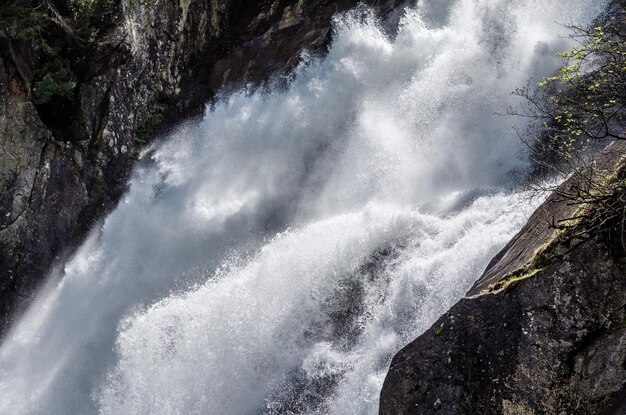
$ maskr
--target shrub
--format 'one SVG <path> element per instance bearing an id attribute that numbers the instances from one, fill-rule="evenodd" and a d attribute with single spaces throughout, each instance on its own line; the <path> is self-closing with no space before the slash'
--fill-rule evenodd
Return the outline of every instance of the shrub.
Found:
<path id="1" fill-rule="evenodd" d="M 626 164 L 620 162 L 613 171 L 599 171 L 591 166 L 592 156 L 607 145 L 610 141 L 626 139 L 626 30 L 624 6 L 622 2 L 614 2 L 608 12 L 599 18 L 591 28 L 572 27 L 572 36 L 580 46 L 558 54 L 565 62 L 559 73 L 540 82 L 536 91 L 526 88 L 515 92 L 528 100 L 522 112 L 513 110 L 514 114 L 531 117 L 531 124 L 520 136 L 528 145 L 537 171 L 576 175 L 572 185 L 566 189 L 559 189 L 560 194 L 567 200 L 580 206 L 574 217 L 565 219 L 553 226 L 564 231 L 560 233 L 562 238 L 581 239 L 594 235 L 604 235 L 609 240 L 617 243 L 622 252 L 626 252 L 626 239 L 624 233 L 626 222 Z"/>
<path id="2" fill-rule="evenodd" d="M 48 73 L 39 81 L 35 83 L 34 94 L 35 92 L 35 103 L 41 105 L 50 103 L 55 96 L 62 98 L 72 98 L 77 85 L 74 79 L 71 71 L 67 68 L 63 68 L 53 73 Z"/>

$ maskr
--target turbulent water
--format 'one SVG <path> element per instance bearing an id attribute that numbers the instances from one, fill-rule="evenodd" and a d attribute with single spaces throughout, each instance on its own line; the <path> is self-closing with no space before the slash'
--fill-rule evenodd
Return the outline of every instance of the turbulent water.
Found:
<path id="1" fill-rule="evenodd" d="M 202 121 L 185 125 L 146 154 L 121 203 L 68 262 L 60 265 L 25 316 L 15 326 L 0 347 L 0 414 L 273 414 L 285 413 L 376 414 L 380 389 L 392 355 L 427 328 L 466 291 L 490 259 L 520 227 L 541 200 L 515 189 L 515 180 L 525 168 L 523 149 L 511 129 L 518 120 L 494 114 L 516 100 L 509 92 L 558 68 L 554 52 L 568 46 L 564 23 L 588 22 L 603 6 L 594 0 L 423 0 L 407 11 L 395 36 L 388 36 L 372 15 L 362 8 L 336 18 L 334 42 L 324 60 L 305 59 L 285 87 L 262 92 L 243 91 L 226 96 L 210 107 Z"/>

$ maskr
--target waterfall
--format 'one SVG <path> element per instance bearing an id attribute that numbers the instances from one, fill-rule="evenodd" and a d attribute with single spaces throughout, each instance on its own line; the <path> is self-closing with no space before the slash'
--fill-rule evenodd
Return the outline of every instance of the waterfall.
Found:
<path id="1" fill-rule="evenodd" d="M 525 120 L 497 115 L 505 106 L 519 104 L 510 91 L 549 74 L 561 64 L 553 53 L 571 46 L 564 23 L 587 23 L 602 10 L 602 2 L 589 0 L 421 0 L 406 11 L 394 36 L 387 33 L 370 11 L 361 7 L 335 18 L 333 43 L 324 59 L 306 57 L 284 86 L 224 94 L 208 108 L 202 120 L 183 125 L 145 152 L 118 207 L 91 234 L 70 260 L 57 266 L 23 318 L 15 324 L 0 347 L 0 414 L 376 414 L 380 389 L 392 355 L 427 328 L 466 292 L 494 254 L 522 227 L 543 196 L 520 190 L 517 184 L 526 167 L 524 151 L 512 128 Z"/>

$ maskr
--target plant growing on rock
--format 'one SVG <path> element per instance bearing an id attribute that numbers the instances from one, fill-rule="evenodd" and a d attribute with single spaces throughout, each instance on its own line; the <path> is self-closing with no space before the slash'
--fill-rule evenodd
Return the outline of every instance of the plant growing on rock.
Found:
<path id="1" fill-rule="evenodd" d="M 575 215 L 554 224 L 560 239 L 569 243 L 595 235 L 601 234 L 622 252 L 626 251 L 626 163 L 620 162 L 616 167 L 596 168 L 593 164 L 593 155 L 605 148 L 612 141 L 626 140 L 626 42 L 625 5 L 621 2 L 615 2 L 609 12 L 604 15 L 590 28 L 571 27 L 578 46 L 558 54 L 565 62 L 559 73 L 540 82 L 536 91 L 526 88 L 516 91 L 528 104 L 521 110 L 510 111 L 512 114 L 525 116 L 531 119 L 529 126 L 520 136 L 530 149 L 531 157 L 537 174 L 542 176 L 548 173 L 573 174 L 572 186 L 556 190 L 568 201 L 580 206 Z"/>
<path id="2" fill-rule="evenodd" d="M 103 37 L 115 26 L 119 5 L 117 0 L 13 0 L 0 7 L 0 54 L 16 68 L 27 96 L 32 100 L 45 124 L 64 142 L 85 139 L 85 131 L 79 96 L 79 85 L 94 75 L 93 70 L 107 65 L 94 63 L 107 58 L 99 57 L 99 44 Z"/>
<path id="3" fill-rule="evenodd" d="M 57 96 L 71 99 L 75 88 L 76 88 L 76 82 L 73 77 L 73 75 L 68 68 L 64 67 L 53 73 L 48 73 L 39 81 L 35 85 L 35 102 L 40 105 L 50 103 L 55 95 Z"/>

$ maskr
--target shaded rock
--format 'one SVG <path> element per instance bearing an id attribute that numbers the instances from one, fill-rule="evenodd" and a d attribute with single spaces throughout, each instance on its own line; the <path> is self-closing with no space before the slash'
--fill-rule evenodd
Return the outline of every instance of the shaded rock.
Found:
<path id="1" fill-rule="evenodd" d="M 0 267 L 0 293 L 15 291 L 18 280 L 15 268 L 12 264 L 23 249 L 27 231 L 26 217 L 37 175 L 36 169 L 39 165 L 50 136 L 49 132 L 40 120 L 33 104 L 22 95 L 16 80 L 0 60 L 0 85 L 5 86 L 0 93 L 0 161 L 0 220 Z"/>
<path id="2" fill-rule="evenodd" d="M 381 394 L 380 414 L 593 414 L 609 407 L 614 397 L 622 393 L 626 379 L 626 329 L 626 284 L 624 264 L 615 260 L 599 240 L 590 240 L 535 276 L 497 293 L 461 300 L 429 330 L 395 356 Z"/>
<path id="3" fill-rule="evenodd" d="M 555 230 L 549 225 L 557 220 L 569 217 L 578 208 L 559 196 L 557 191 L 540 207 L 522 230 L 493 261 L 469 293 L 426 332 L 398 353 L 393 359 L 381 393 L 380 414 L 576 414 L 623 413 L 626 381 L 626 256 L 598 234 L 565 250 L 542 267 L 512 279 L 507 278 L 527 264 L 543 245 L 553 240 Z M 609 171 L 626 151 L 626 144 L 617 141 L 597 161 L 594 168 Z M 574 176 L 561 186 L 560 191 L 572 187 L 579 178 Z"/>

